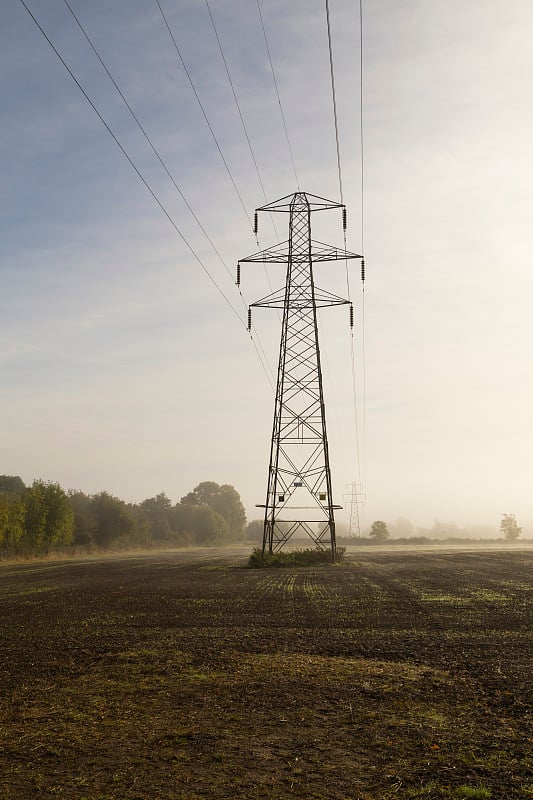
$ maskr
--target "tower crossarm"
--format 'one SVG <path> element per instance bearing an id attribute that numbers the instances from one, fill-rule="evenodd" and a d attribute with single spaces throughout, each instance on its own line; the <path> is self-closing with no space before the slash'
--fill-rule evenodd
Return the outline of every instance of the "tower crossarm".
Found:
<path id="1" fill-rule="evenodd" d="M 311 240 L 311 258 L 313 263 L 351 259 L 362 259 L 362 255 L 341 248 L 314 240 Z M 239 259 L 239 263 L 287 263 L 289 256 L 289 241 L 285 241 L 258 252 L 244 258 Z"/>
<path id="2" fill-rule="evenodd" d="M 305 192 L 298 192 L 297 195 L 300 202 L 304 202 L 309 212 L 326 210 L 337 208 L 344 208 L 344 204 L 329 200 L 328 199 Z M 256 209 L 257 211 L 280 212 L 291 213 L 291 208 L 294 207 L 294 201 L 295 195 L 291 194 Z"/>
<path id="3" fill-rule="evenodd" d="M 308 296 L 304 295 L 300 298 L 293 298 L 291 305 L 292 310 L 302 310 L 315 307 L 318 308 L 349 304 L 350 300 L 333 294 L 315 286 L 314 304 L 312 299 Z M 251 307 L 258 307 L 280 309 L 284 309 L 285 299 L 285 288 L 282 288 L 251 304 Z"/>

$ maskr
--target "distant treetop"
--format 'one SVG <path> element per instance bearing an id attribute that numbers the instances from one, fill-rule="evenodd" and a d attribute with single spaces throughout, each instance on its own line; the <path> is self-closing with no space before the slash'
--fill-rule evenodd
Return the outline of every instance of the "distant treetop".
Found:
<path id="1" fill-rule="evenodd" d="M 507 541 L 514 541 L 518 538 L 522 531 L 522 528 L 518 526 L 516 519 L 514 514 L 503 514 L 500 526 L 500 530 Z"/>
<path id="2" fill-rule="evenodd" d="M 21 496 L 24 492 L 26 488 L 25 484 L 19 476 L 0 475 L 0 493 L 7 494 L 14 494 Z"/>

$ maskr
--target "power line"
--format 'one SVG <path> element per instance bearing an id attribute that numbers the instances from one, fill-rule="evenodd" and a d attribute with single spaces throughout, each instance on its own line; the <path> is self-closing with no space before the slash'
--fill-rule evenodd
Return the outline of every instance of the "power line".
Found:
<path id="1" fill-rule="evenodd" d="M 72 8 L 68 0 L 64 0 L 65 4 L 90 46 L 130 113 L 154 153 L 177 191 L 220 261 L 231 279 L 233 280 L 233 276 L 229 268 L 192 207 L 180 188 L 153 142 L 102 58 L 95 45 Z M 252 338 L 252 341 L 269 381 L 272 385 L 271 376 L 272 372 L 265 352 L 257 335 L 257 343 L 261 349 L 261 353 Z M 249 307 L 239 288 L 239 294 L 245 308 Z M 264 360 L 268 369 L 265 369 Z"/>
<path id="2" fill-rule="evenodd" d="M 257 0 L 257 5 L 262 29 L 269 61 L 274 84 L 279 106 L 290 157 L 292 167 L 298 190 L 300 189 L 293 153 L 288 133 L 285 116 L 284 114 L 275 73 L 270 51 L 269 45 L 259 0 Z"/>
<path id="3" fill-rule="evenodd" d="M 337 109 L 335 86 L 333 62 L 332 46 L 330 22 L 329 7 L 329 0 L 325 0 L 327 25 L 329 55 L 331 84 L 335 132 L 339 187 L 341 205 L 344 204 L 343 193 L 342 175 L 340 154 Z"/>
<path id="4" fill-rule="evenodd" d="M 329 58 L 330 68 L 330 75 L 332 99 L 336 148 L 338 177 L 340 198 L 341 204 L 344 205 L 342 172 L 339 137 L 338 119 L 335 84 L 333 56 L 329 9 L 329 0 L 325 0 Z M 345 263 L 348 298 L 351 302 L 350 280 L 347 261 Z M 346 251 L 346 229 L 343 224 L 344 244 L 344 248 Z"/>
<path id="5" fill-rule="evenodd" d="M 331 31 L 329 7 L 329 0 L 325 0 L 328 46 L 330 69 L 330 75 L 333 111 L 335 135 L 339 189 L 341 203 L 344 204 L 343 193 L 342 168 L 341 163 L 337 107 L 335 85 L 333 53 Z M 355 442 L 357 473 L 360 481 L 361 476 L 359 434 L 358 406 L 356 372 L 355 369 L 355 351 L 353 330 L 351 330 L 350 337 L 350 355 L 352 386 Z M 348 298 L 351 302 L 350 282 L 349 275 L 348 262 L 346 259 L 345 264 Z M 344 249 L 347 250 L 346 231 L 345 226 L 343 226 L 344 245 Z"/>
<path id="6" fill-rule="evenodd" d="M 19 0 L 49 45 L 85 98 L 118 147 L 163 213 L 204 272 L 245 329 L 246 325 L 231 302 L 191 245 L 179 228 L 177 224 L 139 169 L 132 158 L 122 145 L 117 137 L 70 68 L 32 12 L 24 0 Z"/>
<path id="7" fill-rule="evenodd" d="M 237 95 L 224 53 L 221 42 L 212 12 L 208 0 L 205 0 L 213 29 L 224 65 L 226 72 L 244 132 L 253 163 L 263 195 L 266 204 L 268 200 L 255 155 L 238 99 Z M 279 237 L 274 220 L 274 216 L 272 212 L 269 214 L 277 241 L 280 242 Z M 271 291 L 273 291 L 271 280 L 265 265 L 264 269 L 266 278 Z M 259 246 L 259 240 L 256 233 L 257 242 Z"/>
<path id="8" fill-rule="evenodd" d="M 360 37 L 359 46 L 360 54 L 360 89 L 359 93 L 360 105 L 360 143 L 361 165 L 360 177 L 361 187 L 361 251 L 364 255 L 364 186 L 365 182 L 364 167 L 364 127 L 363 100 L 364 96 L 363 91 L 363 35 L 363 0 L 359 0 L 359 25 Z M 363 292 L 364 290 L 364 280 L 363 282 Z"/>
<path id="9" fill-rule="evenodd" d="M 271 389 L 274 390 L 274 380 L 271 367 L 263 347 L 258 336 L 257 335 L 255 340 L 250 330 L 249 333 L 250 339 L 258 357 Z"/>
<path id="10" fill-rule="evenodd" d="M 22 5 L 82 93 L 87 101 L 151 195 L 189 250 L 229 307 L 246 330 L 246 325 L 231 302 L 192 247 L 155 193 L 130 156 L 120 142 L 93 102 L 25 2 L 21 0 Z M 233 277 L 219 252 L 211 240 L 192 208 L 179 188 L 154 145 L 113 77 L 97 51 L 93 43 L 76 16 L 67 0 L 63 0 L 68 8 L 107 74 L 165 170 L 170 179 L 230 276 Z M 272 388 L 272 371 L 269 365 L 266 355 L 258 337 L 256 342 L 250 334 L 250 339 L 269 383 Z M 243 304 L 248 307 L 240 291 L 239 291 Z"/>
<path id="11" fill-rule="evenodd" d="M 209 4 L 209 0 L 205 0 L 213 29 L 224 65 L 229 83 L 232 91 L 236 106 L 241 122 L 252 160 L 266 204 L 268 199 L 253 148 L 235 88 L 224 53 L 212 11 Z M 276 236 L 279 242 L 279 236 L 278 236 L 272 213 L 270 213 L 270 216 Z"/>
<path id="12" fill-rule="evenodd" d="M 354 412 L 355 438 L 356 452 L 356 457 L 357 473 L 360 479 L 361 475 L 360 459 L 359 436 L 358 409 L 355 364 L 355 350 L 353 333 L 351 333 L 350 340 L 350 346 L 351 350 L 350 357 L 351 363 L 352 385 Z"/>
<path id="13" fill-rule="evenodd" d="M 159 0 L 155 0 L 179 58 L 201 110 L 227 172 L 249 224 L 253 227 L 252 222 L 227 162 L 201 100 L 168 21 Z M 264 188 L 250 142 L 244 121 L 223 52 L 209 4 L 206 0 L 208 9 L 219 47 L 234 96 L 252 155 L 253 161 L 256 168 L 260 183 L 264 194 Z M 257 345 L 249 330 L 252 342 L 271 386 L 273 387 L 271 376 L 272 372 L 266 354 L 258 336 L 256 334 Z M 246 306 L 241 290 L 238 290 Z M 268 371 L 263 362 L 263 358 L 268 366 Z M 261 349 L 263 356 L 260 354 L 257 343 Z M 267 279 L 270 286 L 270 279 L 267 274 Z"/>
<path id="14" fill-rule="evenodd" d="M 201 110 L 224 165 L 238 198 L 245 215 L 251 227 L 253 228 L 253 224 L 227 162 L 225 158 L 215 133 L 206 112 L 194 83 L 182 55 L 159 0 L 155 0 L 172 41 L 177 54 L 182 65 Z"/>
<path id="15" fill-rule="evenodd" d="M 89 35 L 73 10 L 68 0 L 64 0 L 64 2 L 78 26 L 127 108 L 170 180 L 204 235 L 223 266 L 231 279 L 233 279 L 233 275 L 216 246 L 215 245 L 186 197 L 183 193 L 152 140 L 114 78 L 101 56 Z"/>
<path id="16" fill-rule="evenodd" d="M 359 0 L 359 22 L 360 78 L 360 161 L 361 165 L 360 178 L 361 208 L 361 254 L 365 255 L 364 244 L 365 222 L 365 201 L 364 194 L 365 190 L 364 127 L 364 104 L 363 81 L 364 74 L 363 67 L 363 48 L 364 44 L 363 27 L 363 0 Z M 366 444 L 366 358 L 365 335 L 365 264 L 363 258 L 362 267 L 362 332 L 361 336 L 362 354 L 363 389 L 363 462 L 366 470 L 367 455 Z"/>
<path id="17" fill-rule="evenodd" d="M 259 336 L 253 337 L 251 329 L 249 333 L 252 341 L 262 364 L 269 383 L 272 390 L 275 390 L 275 377 L 267 356 Z"/>

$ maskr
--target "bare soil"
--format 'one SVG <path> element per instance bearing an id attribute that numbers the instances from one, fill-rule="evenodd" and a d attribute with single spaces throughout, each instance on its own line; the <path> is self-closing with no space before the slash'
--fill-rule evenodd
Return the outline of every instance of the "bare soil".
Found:
<path id="1" fill-rule="evenodd" d="M 71 800 L 215 800 L 219 798 L 364 800 L 489 797 L 508 800 L 533 798 L 531 690 L 533 552 L 367 552 L 351 555 L 345 565 L 277 570 L 248 570 L 243 555 L 202 551 L 0 566 L 0 800 L 67 798 Z"/>

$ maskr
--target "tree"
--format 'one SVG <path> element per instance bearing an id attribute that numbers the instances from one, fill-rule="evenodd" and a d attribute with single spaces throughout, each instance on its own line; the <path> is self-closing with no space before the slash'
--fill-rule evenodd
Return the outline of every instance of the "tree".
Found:
<path id="1" fill-rule="evenodd" d="M 171 538 L 173 530 L 173 524 L 175 515 L 171 500 L 167 497 L 165 493 L 159 493 L 155 497 L 145 499 L 138 508 L 138 512 L 144 525 L 147 530 L 147 534 L 150 539 L 167 540 Z"/>
<path id="2" fill-rule="evenodd" d="M 74 526 L 73 511 L 67 495 L 63 489 L 56 483 L 45 483 L 46 520 L 45 529 L 46 544 L 47 548 L 65 546 L 69 545 L 73 542 Z"/>
<path id="3" fill-rule="evenodd" d="M 369 537 L 372 538 L 377 542 L 383 542 L 387 540 L 389 536 L 389 532 L 386 523 L 383 521 L 380 520 L 373 522 L 369 533 Z"/>
<path id="4" fill-rule="evenodd" d="M 132 534 L 135 524 L 131 514 L 122 500 L 104 491 L 92 497 L 91 510 L 94 520 L 93 537 L 96 544 L 103 548 L 108 548 L 116 540 L 121 537 L 126 537 Z"/>
<path id="5" fill-rule="evenodd" d="M 22 496 L 26 488 L 25 484 L 19 476 L 0 475 L 0 494 L 12 494 Z"/>
<path id="6" fill-rule="evenodd" d="M 176 516 L 179 532 L 194 536 L 194 542 L 201 546 L 213 546 L 227 543 L 229 539 L 229 528 L 224 518 L 207 505 L 194 505 L 182 502 L 176 505 Z"/>
<path id="7" fill-rule="evenodd" d="M 255 544 L 261 544 L 263 539 L 264 525 L 264 521 L 257 519 L 250 521 L 246 527 L 246 537 L 247 541 L 253 542 Z"/>
<path id="8" fill-rule="evenodd" d="M 67 496 L 59 484 L 50 482 L 46 483 L 41 480 L 35 480 L 23 495 L 24 513 L 24 533 L 22 539 L 23 547 L 29 552 L 47 554 L 51 548 L 72 544 L 74 531 L 74 523 L 72 507 Z"/>
<path id="9" fill-rule="evenodd" d="M 80 491 L 70 490 L 68 493 L 69 501 L 73 510 L 74 524 L 74 534 L 73 545 L 90 546 L 93 542 L 93 532 L 95 525 L 94 516 L 92 512 L 92 498 L 88 495 Z"/>
<path id="10" fill-rule="evenodd" d="M 243 538 L 246 521 L 246 515 L 239 494 L 232 485 L 220 485 L 211 481 L 201 483 L 191 492 L 180 500 L 182 505 L 207 506 L 219 515 L 226 521 L 228 528 L 228 537 L 233 540 Z"/>
<path id="11" fill-rule="evenodd" d="M 17 553 L 24 534 L 24 521 L 25 511 L 22 499 L 17 494 L 9 494 L 0 492 L 0 553 Z"/>
<path id="12" fill-rule="evenodd" d="M 506 540 L 511 542 L 516 541 L 522 532 L 522 528 L 518 526 L 516 519 L 514 514 L 503 514 L 500 526 L 500 530 L 503 534 Z"/>

